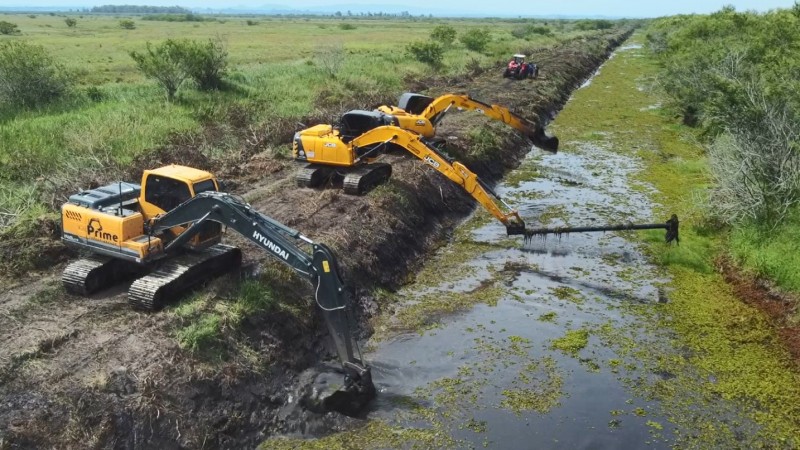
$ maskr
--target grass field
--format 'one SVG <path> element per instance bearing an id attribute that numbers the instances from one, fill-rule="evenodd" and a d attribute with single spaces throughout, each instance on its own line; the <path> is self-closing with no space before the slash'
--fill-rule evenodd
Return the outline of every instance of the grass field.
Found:
<path id="1" fill-rule="evenodd" d="M 447 53 L 446 71 L 457 71 L 473 58 L 485 63 L 518 51 L 565 37 L 572 33 L 569 22 L 551 22 L 551 28 L 557 37 L 538 36 L 535 40 L 517 39 L 510 34 L 521 23 L 498 20 L 392 20 L 255 17 L 217 16 L 216 20 L 200 22 L 173 22 L 142 20 L 142 16 L 38 15 L 33 18 L 20 14 L 0 14 L 0 20 L 17 23 L 22 35 L 3 39 L 23 39 L 43 46 L 80 71 L 83 84 L 135 82 L 142 80 L 127 52 L 142 49 L 148 41 L 155 42 L 170 38 L 206 39 L 219 36 L 227 43 L 231 65 L 240 70 L 257 69 L 266 64 L 293 62 L 314 58 L 320 49 L 336 43 L 344 46 L 349 56 L 366 55 L 377 57 L 393 55 L 402 60 L 405 45 L 411 41 L 427 39 L 433 27 L 446 22 L 461 32 L 478 27 L 488 27 L 492 30 L 493 41 L 484 53 L 471 52 L 458 44 Z M 133 20 L 137 27 L 132 30 L 124 30 L 119 25 L 119 21 L 126 18 Z M 69 28 L 65 23 L 65 16 L 77 19 L 77 27 Z M 356 29 L 341 29 L 342 24 L 351 24 Z"/>
<path id="2" fill-rule="evenodd" d="M 65 187 L 78 188 L 89 182 L 118 176 L 136 156 L 167 146 L 177 138 L 196 143 L 202 152 L 214 156 L 240 152 L 244 129 L 263 131 L 278 119 L 294 125 L 306 116 L 324 117 L 336 114 L 346 105 L 395 98 L 409 81 L 438 73 L 449 75 L 464 73 L 470 67 L 485 66 L 516 52 L 557 42 L 586 32 L 574 30 L 571 22 L 550 22 L 552 36 L 533 35 L 523 39 L 515 37 L 511 31 L 534 22 L 490 20 L 389 20 L 220 16 L 203 22 L 170 22 L 145 20 L 140 16 L 126 16 L 3 14 L 0 20 L 18 24 L 20 35 L 0 36 L 0 41 L 19 40 L 40 45 L 75 74 L 76 87 L 67 100 L 40 110 L 0 110 L 0 232 L 29 223 L 64 200 Z M 222 39 L 229 54 L 228 88 L 221 92 L 202 93 L 187 86 L 180 88 L 175 102 L 167 103 L 162 90 L 139 74 L 128 52 L 145 49 L 147 42 L 158 43 L 168 38 Z M 408 42 L 427 39 L 432 29 L 443 22 L 452 26 L 460 33 L 477 26 L 490 29 L 492 40 L 481 53 L 466 49 L 458 40 L 446 50 L 443 66 L 435 69 L 414 60 L 404 52 Z M 127 30 L 119 26 L 122 19 L 134 20 L 135 29 Z M 203 130 L 212 125 L 216 129 L 213 139 L 204 138 Z M 74 18 L 78 24 L 72 29 L 65 22 L 66 17 Z"/>

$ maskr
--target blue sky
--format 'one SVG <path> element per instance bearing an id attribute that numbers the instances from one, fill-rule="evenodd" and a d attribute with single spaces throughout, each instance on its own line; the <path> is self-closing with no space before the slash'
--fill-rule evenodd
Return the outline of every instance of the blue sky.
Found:
<path id="1" fill-rule="evenodd" d="M 752 10 L 765 11 L 769 9 L 791 7 L 795 0 L 674 0 L 670 1 L 624 0 L 607 0 L 603 1 L 591 0 L 501 0 L 481 1 L 459 0 L 392 0 L 381 2 L 361 0 L 334 0 L 327 2 L 316 0 L 218 0 L 207 1 L 187 0 L 126 0 L 122 1 L 108 0 L 87 1 L 83 0 L 0 0 L 0 6 L 33 6 L 88 7 L 105 4 L 141 4 L 166 6 L 177 5 L 193 8 L 253 8 L 265 5 L 276 5 L 300 9 L 337 5 L 346 6 L 356 11 L 359 6 L 365 10 L 380 11 L 382 6 L 403 7 L 414 13 L 433 11 L 436 16 L 439 11 L 449 12 L 454 15 L 467 14 L 478 14 L 500 16 L 529 15 L 579 15 L 592 16 L 599 15 L 619 17 L 652 17 L 684 13 L 706 13 L 716 11 L 728 4 L 735 6 L 737 10 Z"/>

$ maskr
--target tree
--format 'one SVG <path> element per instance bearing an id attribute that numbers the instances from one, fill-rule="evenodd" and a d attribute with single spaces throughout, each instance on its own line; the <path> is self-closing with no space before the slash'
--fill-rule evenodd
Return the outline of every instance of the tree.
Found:
<path id="1" fill-rule="evenodd" d="M 5 21 L 0 21 L 0 34 L 7 35 L 15 34 L 19 33 L 18 27 L 16 24 Z"/>
<path id="2" fill-rule="evenodd" d="M 181 44 L 187 47 L 184 52 L 184 63 L 187 67 L 189 75 L 201 90 L 210 90 L 222 88 L 223 78 L 227 69 L 227 61 L 228 53 L 223 41 L 218 38 L 216 39 L 209 39 L 208 43 L 203 44 L 196 42 L 186 41 Z"/>
<path id="3" fill-rule="evenodd" d="M 484 28 L 474 28 L 465 32 L 459 39 L 468 49 L 479 52 L 483 51 L 491 39 L 489 30 Z"/>
<path id="4" fill-rule="evenodd" d="M 146 77 L 154 79 L 165 89 L 168 100 L 172 100 L 176 92 L 187 78 L 191 78 L 201 90 L 219 89 L 222 85 L 224 75 L 227 69 L 227 60 L 228 54 L 223 42 L 219 39 L 210 39 L 205 43 L 188 40 L 174 40 L 170 39 L 155 47 L 148 41 L 146 52 L 140 53 L 135 51 L 130 53 L 138 68 Z"/>
<path id="5" fill-rule="evenodd" d="M 136 28 L 135 22 L 133 20 L 127 19 L 122 19 L 124 20 L 120 20 L 119 24 L 121 28 L 131 30 Z"/>
<path id="6" fill-rule="evenodd" d="M 441 67 L 444 54 L 444 50 L 442 46 L 435 42 L 416 41 L 407 46 L 406 51 L 409 54 L 417 60 L 433 67 Z"/>
<path id="7" fill-rule="evenodd" d="M 70 28 L 74 28 L 77 24 L 77 20 L 73 18 L 66 18 L 65 21 L 66 25 Z"/>
<path id="8" fill-rule="evenodd" d="M 10 41 L 0 44 L 0 104 L 6 104 L 16 107 L 37 107 L 58 100 L 68 93 L 72 83 L 69 73 L 47 53 L 43 47 L 23 42 Z"/>
<path id="9" fill-rule="evenodd" d="M 445 47 L 451 46 L 455 39 L 457 34 L 456 29 L 451 26 L 447 25 L 437 25 L 432 31 L 430 35 L 431 39 L 438 42 Z"/>
<path id="10" fill-rule="evenodd" d="M 173 100 L 176 92 L 181 85 L 190 75 L 190 68 L 186 61 L 188 50 L 184 42 L 169 39 L 158 46 L 154 46 L 148 41 L 146 45 L 146 51 L 141 53 L 133 51 L 129 53 L 139 69 L 146 77 L 156 80 L 165 90 L 169 101 Z"/>

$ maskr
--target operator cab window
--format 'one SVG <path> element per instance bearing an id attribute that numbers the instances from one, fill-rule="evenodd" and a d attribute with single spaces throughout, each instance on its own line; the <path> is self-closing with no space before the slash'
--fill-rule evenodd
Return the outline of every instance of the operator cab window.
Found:
<path id="1" fill-rule="evenodd" d="M 171 178 L 150 174 L 147 179 L 145 189 L 145 200 L 150 203 L 166 211 L 171 210 L 190 198 L 191 194 L 188 185 L 180 181 Z"/>
<path id="2" fill-rule="evenodd" d="M 194 184 L 193 188 L 196 195 L 202 192 L 213 191 L 218 191 L 212 178 L 208 180 L 202 181 Z"/>

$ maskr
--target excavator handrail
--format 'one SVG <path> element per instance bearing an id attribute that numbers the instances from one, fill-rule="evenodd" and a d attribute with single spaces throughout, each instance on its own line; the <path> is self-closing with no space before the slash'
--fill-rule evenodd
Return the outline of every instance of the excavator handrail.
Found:
<path id="1" fill-rule="evenodd" d="M 263 249 L 270 255 L 285 264 L 314 284 L 315 300 L 322 311 L 323 316 L 333 338 L 342 367 L 346 374 L 346 382 L 360 390 L 374 390 L 369 367 L 365 365 L 351 333 L 351 324 L 346 308 L 345 289 L 334 253 L 325 245 L 314 241 L 295 230 L 255 210 L 248 204 L 227 193 L 210 191 L 200 193 L 171 210 L 152 219 L 148 227 L 151 234 L 159 234 L 178 225 L 192 224 L 165 248 L 165 252 L 185 242 L 201 231 L 201 224 L 210 220 L 231 228 Z M 311 246 L 312 250 L 310 254 L 301 248 L 292 239 Z"/>
<path id="2" fill-rule="evenodd" d="M 451 159 L 435 148 L 427 144 L 420 135 L 396 126 L 382 126 L 371 130 L 363 134 L 352 141 L 354 147 L 369 146 L 384 142 L 391 142 L 403 148 L 460 186 L 496 218 L 506 226 L 509 234 L 520 234 L 520 231 L 524 231 L 525 224 L 517 211 L 512 209 L 473 172 L 460 162 Z M 505 212 L 492 198 L 496 198 L 511 212 Z"/>

